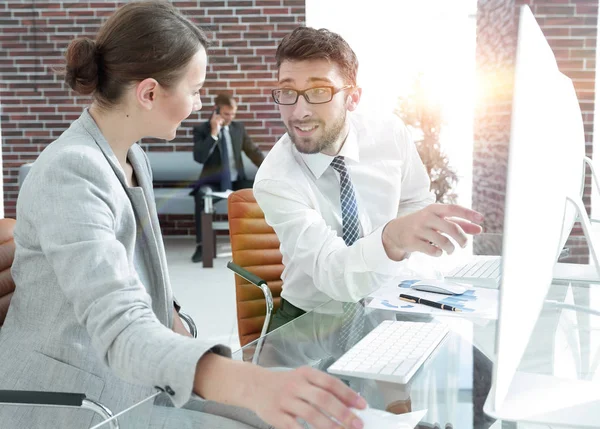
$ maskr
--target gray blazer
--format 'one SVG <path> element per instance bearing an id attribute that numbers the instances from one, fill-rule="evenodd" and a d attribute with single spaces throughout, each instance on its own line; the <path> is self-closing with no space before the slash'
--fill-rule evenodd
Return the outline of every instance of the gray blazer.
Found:
<path id="1" fill-rule="evenodd" d="M 181 406 L 189 400 L 197 361 L 209 350 L 225 355 L 231 355 L 228 348 L 181 336 L 173 332 L 173 296 L 169 281 L 165 254 L 153 196 L 151 172 L 146 155 L 136 143 L 127 154 L 139 184 L 135 189 L 127 186 L 125 176 L 114 154 L 87 110 L 61 136 L 41 153 L 27 177 L 19 194 L 15 232 L 16 252 L 12 270 L 16 288 L 4 326 L 0 330 L 0 388 L 8 389 L 80 392 L 103 403 L 116 413 L 149 395 L 159 386 L 169 392 L 174 405 Z M 56 408 L 0 407 L 1 427 L 46 428 L 82 428 L 91 425 L 92 413 L 84 411 L 66 411 Z M 136 239 L 145 253 L 144 259 L 135 254 Z"/>

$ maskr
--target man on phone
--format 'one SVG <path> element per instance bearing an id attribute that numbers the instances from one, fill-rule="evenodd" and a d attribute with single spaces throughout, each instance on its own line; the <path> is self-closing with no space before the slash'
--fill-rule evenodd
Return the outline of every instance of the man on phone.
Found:
<path id="1" fill-rule="evenodd" d="M 194 148 L 194 161 L 203 164 L 202 172 L 191 194 L 195 196 L 196 249 L 192 257 L 192 262 L 201 262 L 202 255 L 201 215 L 204 209 L 204 194 L 207 188 L 217 191 L 235 190 L 252 187 L 254 182 L 245 175 L 242 159 L 242 150 L 258 168 L 264 159 L 264 155 L 252 141 L 247 133 L 243 124 L 234 120 L 237 109 L 237 102 L 228 94 L 218 94 L 215 100 L 215 107 L 209 121 L 193 128 Z"/>

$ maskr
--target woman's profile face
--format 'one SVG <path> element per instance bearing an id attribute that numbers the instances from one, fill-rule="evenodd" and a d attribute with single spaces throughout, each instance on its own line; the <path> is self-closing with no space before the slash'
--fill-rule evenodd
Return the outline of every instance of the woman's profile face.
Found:
<path id="1" fill-rule="evenodd" d="M 156 102 L 151 125 L 154 131 L 153 137 L 171 140 L 175 138 L 176 132 L 182 121 L 189 117 L 192 112 L 199 110 L 202 106 L 200 99 L 200 90 L 204 83 L 206 77 L 207 57 L 206 51 L 202 46 L 197 53 L 193 56 L 188 64 L 180 81 L 170 88 L 164 88 L 160 91 Z"/>

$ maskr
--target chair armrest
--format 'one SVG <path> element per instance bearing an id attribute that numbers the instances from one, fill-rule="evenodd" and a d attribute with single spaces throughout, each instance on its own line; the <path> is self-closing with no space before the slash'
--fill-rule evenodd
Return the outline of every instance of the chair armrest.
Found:
<path id="1" fill-rule="evenodd" d="M 266 281 L 231 261 L 226 264 L 228 268 L 238 275 L 261 289 L 264 295 L 266 303 L 266 316 L 261 333 L 261 337 L 266 335 L 274 306 L 272 294 Z"/>
<path id="2" fill-rule="evenodd" d="M 91 410 L 100 416 L 104 421 L 113 417 L 113 413 L 108 408 L 96 401 L 86 398 L 86 394 L 78 393 L 54 392 L 28 391 L 10 390 L 0 390 L 0 405 L 35 406 L 47 406 L 74 407 Z M 117 419 L 113 419 L 110 423 L 111 429 L 119 429 L 119 425 Z"/>
<path id="3" fill-rule="evenodd" d="M 261 289 L 265 298 L 266 304 L 266 314 L 262 329 L 253 356 L 252 363 L 257 364 L 264 339 L 264 336 L 267 334 L 271 319 L 272 312 L 274 307 L 273 299 L 271 291 L 266 281 L 231 261 L 226 264 L 228 268 L 238 275 Z"/>
<path id="4" fill-rule="evenodd" d="M 181 319 L 187 326 L 189 331 L 193 338 L 197 338 L 197 328 L 195 323 L 191 316 L 186 313 L 180 311 L 178 314 Z"/>

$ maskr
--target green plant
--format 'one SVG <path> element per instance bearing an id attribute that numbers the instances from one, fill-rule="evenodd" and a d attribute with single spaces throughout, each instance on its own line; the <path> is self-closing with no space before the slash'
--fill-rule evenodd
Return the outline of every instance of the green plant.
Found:
<path id="1" fill-rule="evenodd" d="M 457 196 L 453 190 L 458 181 L 458 175 L 449 164 L 448 156 L 441 150 L 439 138 L 443 123 L 440 103 L 432 97 L 429 97 L 423 81 L 423 74 L 419 74 L 416 78 L 411 92 L 406 96 L 399 97 L 397 107 L 394 111 L 404 122 L 408 127 L 416 131 L 415 142 L 418 152 L 424 164 L 431 181 L 431 189 L 435 194 L 436 202 L 447 203 L 455 203 Z"/>

